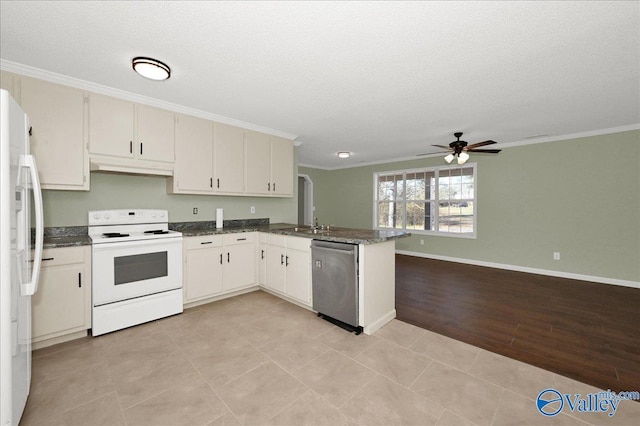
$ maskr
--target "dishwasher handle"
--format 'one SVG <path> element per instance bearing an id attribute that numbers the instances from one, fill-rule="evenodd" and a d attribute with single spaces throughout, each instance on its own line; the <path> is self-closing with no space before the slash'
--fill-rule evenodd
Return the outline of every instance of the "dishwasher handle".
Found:
<path id="1" fill-rule="evenodd" d="M 354 249 L 341 249 L 331 248 L 319 246 L 313 246 L 312 249 L 314 251 L 318 250 L 319 251 L 325 251 L 344 255 L 346 254 L 349 255 L 356 253 Z"/>

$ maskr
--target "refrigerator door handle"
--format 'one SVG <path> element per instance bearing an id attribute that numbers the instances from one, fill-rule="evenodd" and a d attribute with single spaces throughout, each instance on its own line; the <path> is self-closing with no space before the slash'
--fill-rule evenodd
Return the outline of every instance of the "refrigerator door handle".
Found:
<path id="1" fill-rule="evenodd" d="M 29 169 L 34 196 L 35 216 L 36 227 L 35 246 L 34 260 L 32 268 L 31 281 L 21 284 L 21 292 L 23 296 L 34 295 L 38 289 L 38 282 L 42 258 L 43 246 L 43 215 L 42 196 L 37 167 L 35 159 L 33 155 L 22 155 L 20 158 L 20 163 L 18 179 L 22 176 L 22 169 L 27 168 Z"/>

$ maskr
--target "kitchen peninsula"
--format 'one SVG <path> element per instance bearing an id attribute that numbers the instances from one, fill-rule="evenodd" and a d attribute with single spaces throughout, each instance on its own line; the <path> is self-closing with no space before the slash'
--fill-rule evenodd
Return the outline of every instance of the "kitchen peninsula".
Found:
<path id="1" fill-rule="evenodd" d="M 312 310 L 311 261 L 311 240 L 356 244 L 359 248 L 358 273 L 358 321 L 365 334 L 371 334 L 395 317 L 395 239 L 409 237 L 409 233 L 392 230 L 379 231 L 375 230 L 344 228 L 317 229 L 307 226 L 282 223 L 269 224 L 267 219 L 249 221 L 225 221 L 225 227 L 217 229 L 214 222 L 187 222 L 170 224 L 171 229 L 183 232 L 185 264 L 184 273 L 185 307 L 193 306 L 259 288 L 306 308 Z M 232 253 L 241 243 L 245 246 L 251 245 L 255 239 L 259 240 L 255 257 L 257 272 L 252 274 L 247 263 L 242 264 L 237 274 L 228 271 L 227 276 L 237 275 L 233 280 L 233 287 L 225 287 L 225 269 L 233 268 Z M 193 289 L 193 283 L 198 282 L 198 277 L 210 276 L 220 275 L 221 287 L 214 293 L 206 292 L 203 287 L 207 286 L 210 279 L 203 281 L 198 289 Z M 216 272 L 216 262 L 205 265 L 195 265 L 199 258 L 203 264 L 214 255 L 228 262 L 220 262 L 222 271 Z M 189 254 L 194 255 L 194 260 L 189 265 Z M 251 279 L 251 275 L 259 277 L 257 283 Z M 211 250 L 208 255 L 202 256 L 204 250 Z M 243 282 L 241 275 L 249 276 Z M 208 269 L 207 273 L 195 268 Z M 224 249 L 228 244 L 229 250 Z"/>

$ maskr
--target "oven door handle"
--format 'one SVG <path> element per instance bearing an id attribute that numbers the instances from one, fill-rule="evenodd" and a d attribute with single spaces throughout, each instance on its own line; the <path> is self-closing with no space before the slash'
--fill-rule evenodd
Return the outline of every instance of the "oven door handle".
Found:
<path id="1" fill-rule="evenodd" d="M 113 242 L 97 244 L 92 244 L 92 250 L 95 251 L 109 250 L 123 248 L 146 247 L 152 247 L 165 248 L 170 245 L 174 244 L 182 246 L 182 236 L 178 236 L 176 237 L 170 237 L 148 240 L 123 241 L 119 242 Z"/>

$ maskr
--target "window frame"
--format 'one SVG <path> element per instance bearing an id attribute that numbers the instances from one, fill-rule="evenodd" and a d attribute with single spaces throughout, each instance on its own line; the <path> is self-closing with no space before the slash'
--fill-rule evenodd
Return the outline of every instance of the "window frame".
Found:
<path id="1" fill-rule="evenodd" d="M 373 229 L 381 231 L 388 230 L 396 230 L 408 232 L 414 234 L 440 236 L 457 238 L 476 239 L 477 234 L 478 201 L 477 178 L 477 163 L 473 162 L 460 165 L 437 166 L 408 169 L 383 171 L 373 172 Z M 473 232 L 469 233 L 460 233 L 438 230 L 439 226 L 439 215 L 436 215 L 435 230 L 425 230 L 407 229 L 407 203 L 415 200 L 406 200 L 407 174 L 418 173 L 435 173 L 436 178 L 435 187 L 438 188 L 440 184 L 440 171 L 448 171 L 465 168 L 472 168 L 473 182 Z M 402 200 L 403 208 L 403 228 L 396 228 L 378 227 L 379 202 L 378 197 L 378 180 L 380 176 L 387 176 L 389 175 L 402 175 L 403 179 L 403 188 L 406 190 Z M 435 192 L 436 198 L 432 202 L 439 206 L 440 201 L 438 189 Z"/>

